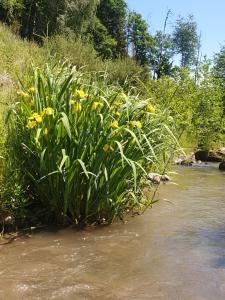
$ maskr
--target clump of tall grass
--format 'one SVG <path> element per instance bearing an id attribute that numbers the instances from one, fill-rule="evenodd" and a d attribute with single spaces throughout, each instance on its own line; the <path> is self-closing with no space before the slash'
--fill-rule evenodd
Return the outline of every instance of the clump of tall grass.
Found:
<path id="1" fill-rule="evenodd" d="M 5 189 L 5 201 L 7 208 L 15 211 L 20 208 L 24 215 L 32 215 L 43 222 L 72 223 L 112 222 L 115 217 L 122 217 L 125 212 L 133 208 L 142 209 L 146 204 L 141 196 L 141 191 L 139 186 L 141 178 L 150 170 L 158 168 L 170 150 L 174 142 L 171 132 L 164 124 L 164 115 L 151 104 L 149 100 L 142 101 L 137 97 L 125 95 L 119 87 L 107 86 L 101 79 L 100 83 L 85 79 L 83 74 L 70 66 L 57 64 L 53 68 L 47 65 L 41 69 L 35 67 L 27 82 L 23 83 L 19 92 L 17 101 L 13 109 L 9 124 L 7 145 L 8 149 L 7 172 L 5 179 L 11 182 Z M 12 179 L 16 185 L 16 191 L 22 192 L 22 196 L 12 197 L 13 184 Z"/>

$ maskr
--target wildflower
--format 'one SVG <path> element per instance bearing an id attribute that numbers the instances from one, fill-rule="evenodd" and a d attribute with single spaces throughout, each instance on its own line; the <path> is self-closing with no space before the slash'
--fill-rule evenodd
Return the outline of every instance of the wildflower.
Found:
<path id="1" fill-rule="evenodd" d="M 42 120 L 42 116 L 37 113 L 33 113 L 31 117 L 28 118 L 29 121 L 36 121 L 37 123 L 41 123 L 43 119 Z"/>
<path id="2" fill-rule="evenodd" d="M 38 90 L 34 87 L 30 87 L 30 89 L 28 91 L 31 93 L 36 93 L 37 91 Z"/>
<path id="3" fill-rule="evenodd" d="M 42 119 L 43 120 L 41 115 L 37 115 L 35 118 L 36 122 L 38 123 L 42 123 Z"/>
<path id="4" fill-rule="evenodd" d="M 44 115 L 51 116 L 54 114 L 54 109 L 50 107 L 48 107 L 44 109 Z"/>
<path id="5" fill-rule="evenodd" d="M 111 128 L 115 129 L 119 128 L 119 125 L 117 121 L 112 121 L 109 126 Z"/>
<path id="6" fill-rule="evenodd" d="M 81 99 L 85 97 L 85 92 L 82 90 L 76 90 L 74 96 L 79 99 Z"/>
<path id="7" fill-rule="evenodd" d="M 120 102 L 124 102 L 122 101 L 126 100 L 127 96 L 123 93 L 120 93 L 117 97 L 117 98 Z"/>
<path id="8" fill-rule="evenodd" d="M 117 111 L 115 111 L 112 113 L 116 116 L 120 117 L 121 115 L 121 113 Z"/>
<path id="9" fill-rule="evenodd" d="M 108 153 L 109 152 L 113 152 L 114 150 L 114 148 L 108 144 L 105 144 L 103 148 L 104 152 Z"/>
<path id="10" fill-rule="evenodd" d="M 29 120 L 26 126 L 26 128 L 31 129 L 35 127 L 36 127 L 37 123 L 37 122 L 33 120 L 34 121 L 30 120 Z"/>
<path id="11" fill-rule="evenodd" d="M 73 104 L 72 107 L 72 111 L 73 115 L 75 113 L 77 113 L 81 111 L 81 104 L 77 102 Z"/>
<path id="12" fill-rule="evenodd" d="M 95 101 L 92 103 L 92 110 L 96 110 L 98 107 L 102 108 L 103 107 L 103 103 Z"/>
<path id="13" fill-rule="evenodd" d="M 142 123 L 139 121 L 136 122 L 136 127 L 138 128 L 142 128 Z"/>
<path id="14" fill-rule="evenodd" d="M 142 123 L 139 121 L 130 121 L 129 124 L 132 128 L 140 128 L 138 129 L 142 128 Z"/>
<path id="15" fill-rule="evenodd" d="M 21 96 L 25 98 L 29 97 L 29 94 L 22 91 L 17 91 L 17 95 Z"/>
<path id="16" fill-rule="evenodd" d="M 48 129 L 46 127 L 43 131 L 43 134 L 46 135 L 48 134 Z"/>
<path id="17" fill-rule="evenodd" d="M 155 107 L 150 103 L 146 105 L 146 108 L 149 113 L 155 113 L 156 111 Z"/>
<path id="18" fill-rule="evenodd" d="M 114 103 L 114 107 L 119 107 L 121 104 L 121 102 L 117 101 L 115 102 Z"/>

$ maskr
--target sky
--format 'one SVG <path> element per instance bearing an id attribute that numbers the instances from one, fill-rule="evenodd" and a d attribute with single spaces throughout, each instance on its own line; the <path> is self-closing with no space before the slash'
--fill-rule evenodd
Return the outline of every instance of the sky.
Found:
<path id="1" fill-rule="evenodd" d="M 158 30 L 162 30 L 164 22 L 168 9 L 172 11 L 168 22 L 167 33 L 171 32 L 176 20 L 179 16 L 186 17 L 191 13 L 198 25 L 198 32 L 201 33 L 202 55 L 207 55 L 208 58 L 213 58 L 214 53 L 219 52 L 221 46 L 225 44 L 225 0 L 183 0 L 133 0 L 127 0 L 128 6 L 131 11 L 133 10 L 142 14 L 143 18 L 148 22 L 150 33 L 154 34 Z"/>

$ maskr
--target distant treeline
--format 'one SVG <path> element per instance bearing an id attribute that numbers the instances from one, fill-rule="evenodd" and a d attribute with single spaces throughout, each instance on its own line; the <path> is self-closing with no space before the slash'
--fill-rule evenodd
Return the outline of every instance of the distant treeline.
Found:
<path id="1" fill-rule="evenodd" d="M 15 0 L 0 0 L 0 20 L 9 25 L 23 37 L 34 40 L 41 44 L 43 37 L 49 37 L 56 34 L 73 35 L 92 43 L 99 56 L 105 59 L 112 59 L 130 57 L 134 59 L 137 63 L 143 66 L 148 66 L 155 78 L 159 78 L 163 75 L 172 75 L 176 68 L 173 63 L 174 55 L 180 54 L 181 59 L 180 66 L 190 68 L 198 64 L 198 56 L 200 45 L 200 39 L 197 32 L 197 25 L 192 16 L 185 18 L 180 18 L 175 22 L 173 34 L 166 34 L 167 21 L 170 15 L 170 10 L 165 18 L 165 22 L 163 31 L 157 31 L 155 35 L 151 34 L 147 23 L 140 14 L 129 10 L 125 0 Z"/>
<path id="2" fill-rule="evenodd" d="M 159 78 L 164 75 L 172 76 L 181 66 L 193 70 L 198 69 L 202 55 L 201 54 L 201 38 L 198 32 L 197 24 L 192 16 L 188 16 L 187 18 L 179 17 L 174 24 L 172 33 L 167 33 L 167 24 L 170 17 L 170 10 L 168 10 L 162 30 L 157 31 L 154 35 L 150 33 L 148 24 L 139 13 L 129 10 L 126 0 L 16 0 L 0 0 L 0 21 L 9 25 L 24 38 L 42 43 L 44 37 L 50 37 L 56 34 L 63 34 L 63 35 L 81 39 L 92 44 L 97 52 L 98 56 L 104 59 L 114 59 L 130 57 L 136 61 L 140 66 L 147 66 L 154 78 Z M 215 69 L 220 77 L 224 77 L 225 62 L 225 49 L 222 47 L 220 52 L 215 57 Z M 174 60 L 175 55 L 179 55 L 180 59 L 179 65 L 175 65 Z"/>

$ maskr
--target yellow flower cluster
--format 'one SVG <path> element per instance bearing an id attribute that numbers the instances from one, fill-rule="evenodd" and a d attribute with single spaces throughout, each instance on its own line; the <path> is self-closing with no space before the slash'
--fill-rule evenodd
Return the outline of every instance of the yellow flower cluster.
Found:
<path id="1" fill-rule="evenodd" d="M 22 91 L 17 91 L 17 95 L 21 96 L 22 97 L 26 98 L 30 97 L 29 94 Z"/>
<path id="2" fill-rule="evenodd" d="M 28 120 L 28 122 L 26 126 L 28 129 L 31 129 L 37 126 L 37 122 L 35 121 Z"/>
<path id="3" fill-rule="evenodd" d="M 108 144 L 105 144 L 103 148 L 104 152 L 109 153 L 109 152 L 113 152 L 114 150 L 114 148 Z"/>
<path id="4" fill-rule="evenodd" d="M 28 118 L 28 122 L 26 126 L 27 128 L 31 129 L 35 127 L 39 124 L 43 122 L 43 117 L 46 116 L 50 116 L 54 115 L 54 109 L 50 107 L 48 107 L 44 109 L 40 114 L 36 113 L 33 113 L 31 117 Z"/>
<path id="5" fill-rule="evenodd" d="M 79 99 L 81 99 L 85 97 L 86 96 L 84 91 L 82 90 L 76 90 L 74 94 L 75 97 Z"/>
<path id="6" fill-rule="evenodd" d="M 150 103 L 146 105 L 146 108 L 149 113 L 155 113 L 156 111 L 155 107 Z"/>
<path id="7" fill-rule="evenodd" d="M 47 116 L 51 116 L 54 115 L 54 109 L 50 107 L 48 107 L 43 110 L 43 114 Z"/>
<path id="8" fill-rule="evenodd" d="M 81 103 L 77 102 L 76 102 L 72 100 L 73 101 L 70 101 L 71 106 L 72 110 L 73 115 L 74 114 L 80 112 L 82 108 Z"/>
<path id="9" fill-rule="evenodd" d="M 101 108 L 104 106 L 103 103 L 96 101 L 95 100 L 92 104 L 92 108 L 91 106 L 92 110 L 96 110 L 98 107 Z"/>
<path id="10" fill-rule="evenodd" d="M 127 97 L 124 93 L 120 93 L 117 97 L 117 100 L 120 102 L 124 102 L 125 101 Z"/>
<path id="11" fill-rule="evenodd" d="M 139 121 L 130 121 L 129 124 L 132 128 L 140 128 L 138 129 L 142 128 L 142 123 Z"/>
<path id="12" fill-rule="evenodd" d="M 118 111 L 113 111 L 113 114 L 118 117 L 122 116 L 120 115 L 122 114 Z"/>
<path id="13" fill-rule="evenodd" d="M 48 129 L 46 127 L 43 131 L 43 134 L 46 135 L 48 134 Z"/>
<path id="14" fill-rule="evenodd" d="M 110 128 L 115 129 L 119 128 L 119 125 L 117 121 L 112 121 L 109 126 Z"/>
<path id="15" fill-rule="evenodd" d="M 37 89 L 34 87 L 30 87 L 28 91 L 29 92 L 33 94 L 37 92 Z"/>

